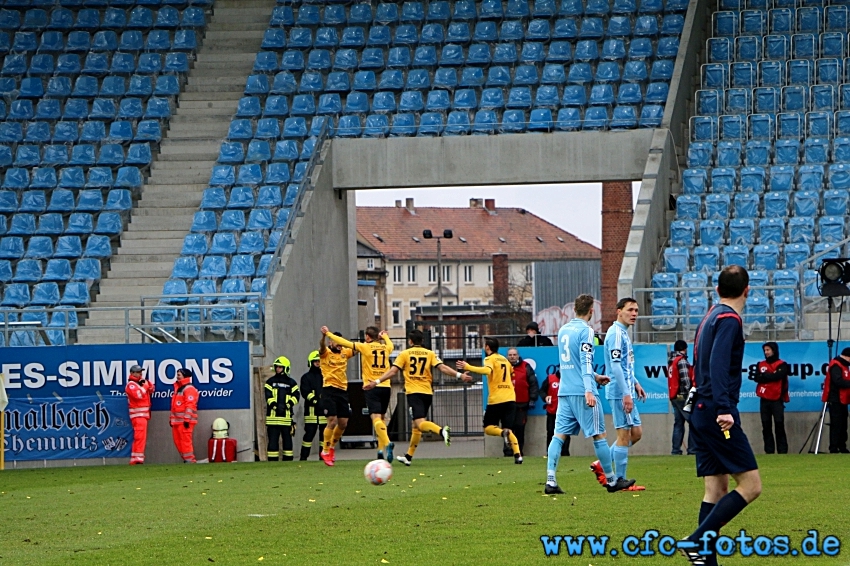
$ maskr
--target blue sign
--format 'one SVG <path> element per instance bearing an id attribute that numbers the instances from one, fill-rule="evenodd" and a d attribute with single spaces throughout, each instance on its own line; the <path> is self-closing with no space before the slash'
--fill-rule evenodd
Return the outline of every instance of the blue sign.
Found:
<path id="1" fill-rule="evenodd" d="M 44 398 L 11 398 L 5 410 L 5 459 L 12 461 L 129 457 L 133 438 L 133 429 L 129 418 L 126 400 L 118 398 L 92 396 L 60 398 L 55 396 Z M 53 348 L 38 348 L 45 351 Z"/>
<path id="2" fill-rule="evenodd" d="M 789 390 L 790 401 L 786 406 L 786 411 L 799 412 L 819 412 L 822 408 L 821 396 L 824 377 L 828 361 L 826 346 L 819 342 L 779 342 L 781 358 L 790 365 Z M 634 348 L 636 377 L 647 393 L 647 401 L 637 405 L 640 412 L 648 414 L 671 412 L 667 386 L 667 370 L 668 348 L 664 345 L 636 344 Z M 751 379 L 755 376 L 756 364 L 764 358 L 761 343 L 746 344 L 743 366 L 741 397 L 738 407 L 739 412 L 759 412 L 759 399 L 755 396 L 756 383 Z M 534 366 L 538 381 L 543 385 L 548 375 L 554 373 L 559 367 L 556 347 L 524 347 L 518 349 L 520 356 Z M 594 372 L 606 375 L 602 345 L 594 348 Z M 545 415 L 542 398 L 529 415 Z M 599 391 L 606 414 L 611 412 L 604 394 L 604 390 Z"/>
<path id="3" fill-rule="evenodd" d="M 215 342 L 204 343 L 79 345 L 68 346 L 4 348 L 0 368 L 5 377 L 6 390 L 10 400 L 48 397 L 53 394 L 63 398 L 99 395 L 105 398 L 120 398 L 126 409 L 125 388 L 130 366 L 139 365 L 145 369 L 144 377 L 154 383 L 156 389 L 152 396 L 152 410 L 169 411 L 177 368 L 186 367 L 194 373 L 193 384 L 200 392 L 199 409 L 250 409 L 251 360 L 248 342 Z"/>

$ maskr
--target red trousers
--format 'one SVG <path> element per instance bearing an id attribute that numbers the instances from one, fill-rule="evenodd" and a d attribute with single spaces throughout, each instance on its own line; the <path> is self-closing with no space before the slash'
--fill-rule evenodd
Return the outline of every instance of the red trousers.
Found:
<path id="1" fill-rule="evenodd" d="M 189 428 L 185 428 L 182 423 L 177 425 L 172 425 L 172 434 L 174 443 L 184 462 L 196 462 L 194 453 L 192 437 L 195 424 L 190 424 Z"/>
<path id="2" fill-rule="evenodd" d="M 144 464 L 147 432 L 148 423 L 148 419 L 144 418 L 133 418 L 131 421 L 134 433 L 130 460 L 130 464 Z"/>

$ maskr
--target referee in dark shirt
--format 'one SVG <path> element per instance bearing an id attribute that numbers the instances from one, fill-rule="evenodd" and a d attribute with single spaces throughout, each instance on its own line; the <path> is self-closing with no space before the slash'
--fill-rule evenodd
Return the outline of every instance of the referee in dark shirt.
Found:
<path id="1" fill-rule="evenodd" d="M 744 308 L 749 289 L 749 275 L 742 266 L 733 265 L 725 268 L 719 275 L 717 290 L 721 302 L 711 309 L 698 327 L 694 342 L 694 366 L 697 391 L 691 415 L 691 433 L 694 438 L 697 476 L 704 478 L 705 494 L 699 511 L 699 527 L 686 539 L 697 545 L 691 549 L 679 545 L 692 564 L 717 565 L 717 560 L 713 550 L 713 543 L 721 527 L 729 522 L 760 495 L 762 487 L 757 464 L 749 442 L 742 428 L 737 407 L 740 395 L 744 341 L 740 314 Z M 731 474 L 737 485 L 733 491 L 729 491 L 729 478 Z M 699 551 L 708 548 L 712 554 L 700 555 Z"/>

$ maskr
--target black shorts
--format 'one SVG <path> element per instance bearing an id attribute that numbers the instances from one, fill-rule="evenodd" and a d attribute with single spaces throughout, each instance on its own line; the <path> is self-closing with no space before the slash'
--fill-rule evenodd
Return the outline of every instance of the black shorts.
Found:
<path id="1" fill-rule="evenodd" d="M 513 426 L 516 412 L 516 403 L 513 401 L 493 404 L 488 404 L 483 417 L 483 423 L 484 427 L 491 426 L 500 426 L 503 428 L 509 428 Z"/>
<path id="2" fill-rule="evenodd" d="M 740 418 L 736 410 L 733 414 L 735 424 L 729 431 L 729 439 L 726 438 L 716 421 L 716 410 L 713 402 L 708 402 L 703 399 L 697 399 L 694 405 L 690 422 L 690 434 L 693 439 L 693 447 L 696 457 L 697 476 L 701 477 L 726 474 L 736 474 L 759 469 L 749 442 L 740 424 Z"/>
<path id="3" fill-rule="evenodd" d="M 406 396 L 410 414 L 412 419 L 414 420 L 427 418 L 431 407 L 433 396 L 432 394 L 416 393 L 411 393 Z"/>
<path id="4" fill-rule="evenodd" d="M 386 413 L 390 402 L 391 394 L 391 387 L 377 387 L 375 388 L 364 392 L 365 402 L 370 415 L 378 414 L 382 415 Z"/>
<path id="5" fill-rule="evenodd" d="M 322 394 L 322 398 L 323 414 L 328 417 L 350 418 L 351 412 L 348 392 L 334 387 L 323 387 Z"/>

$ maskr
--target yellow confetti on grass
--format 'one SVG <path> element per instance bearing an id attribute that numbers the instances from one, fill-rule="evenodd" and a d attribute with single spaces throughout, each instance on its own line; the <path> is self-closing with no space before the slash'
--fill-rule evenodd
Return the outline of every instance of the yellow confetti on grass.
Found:
<path id="1" fill-rule="evenodd" d="M 264 556 L 263 558 L 262 556 L 258 558 L 258 561 L 262 561 L 264 560 Z"/>
<path id="2" fill-rule="evenodd" d="M 442 497 L 442 500 L 447 500 L 447 497 Z"/>
<path id="3" fill-rule="evenodd" d="M 224 481 L 222 480 L 218 480 L 218 483 L 222 483 Z"/>
<path id="4" fill-rule="evenodd" d="M 387 560 L 382 558 L 381 561 L 381 563 L 387 564 L 390 562 Z"/>
<path id="5" fill-rule="evenodd" d="M 212 537 L 206 536 L 208 537 L 205 537 L 206 540 L 212 540 Z"/>
<path id="6" fill-rule="evenodd" d="M 309 502 L 314 502 L 317 500 L 313 499 L 308 499 Z"/>

